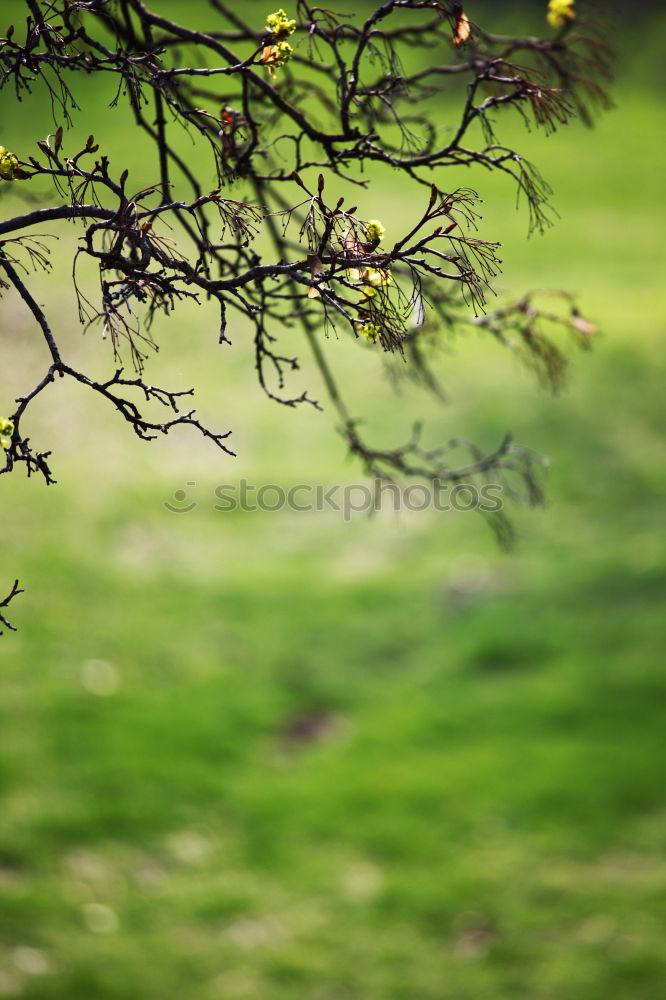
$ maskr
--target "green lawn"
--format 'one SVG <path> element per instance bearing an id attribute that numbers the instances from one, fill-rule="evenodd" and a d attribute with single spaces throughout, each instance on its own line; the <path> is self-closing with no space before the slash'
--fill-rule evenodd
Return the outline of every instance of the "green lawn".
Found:
<path id="1" fill-rule="evenodd" d="M 554 400 L 509 356 L 477 334 L 451 344 L 439 364 L 450 402 L 441 408 L 406 383 L 396 405 L 376 353 L 346 339 L 325 344 L 375 435 L 388 441 L 422 415 L 431 441 L 461 433 L 490 449 L 506 430 L 549 459 L 545 510 L 511 510 L 519 541 L 513 554 L 502 554 L 477 515 L 428 512 L 343 519 L 336 514 L 216 512 L 214 490 L 221 483 L 363 482 L 359 470 L 347 462 L 330 413 L 284 411 L 258 396 L 243 330 L 234 331 L 234 349 L 222 349 L 199 313 L 184 314 L 161 331 L 162 351 L 150 370 L 173 385 L 200 385 L 200 410 L 221 428 L 233 428 L 238 459 L 224 459 L 187 435 L 145 446 L 78 390 L 59 387 L 36 408 L 32 433 L 54 449 L 58 486 L 3 476 L 2 582 L 19 575 L 27 591 L 11 608 L 20 632 L 0 637 L 0 996 L 49 1000 L 657 1000 L 663 990 L 666 899 L 663 708 L 666 685 L 664 670 L 663 400 L 664 248 L 655 202 L 665 171 L 661 96 L 638 82 L 620 87 L 618 107 L 593 133 L 572 126 L 549 140 L 526 135 L 520 144 L 551 180 L 562 221 L 542 238 L 525 239 L 526 219 L 513 211 L 513 193 L 487 176 L 467 177 L 487 199 L 482 235 L 506 241 L 501 289 L 514 296 L 529 286 L 570 288 L 604 333 L 591 354 L 574 351 L 568 391 Z M 0 302 L 0 399 L 17 395 L 43 358 L 34 328 L 13 295 Z M 108 347 L 78 330 L 66 281 L 54 293 L 66 350 L 86 365 L 111 366 Z M 395 225 L 410 212 L 389 176 L 370 186 L 361 209 Z M 196 510 L 173 515 L 162 504 L 190 482 Z M 15 121 L 16 135 L 27 137 L 36 126 L 27 118 Z M 315 373 L 305 363 L 303 380 L 318 390 Z M 628 155 L 640 139 L 640 161 Z"/>

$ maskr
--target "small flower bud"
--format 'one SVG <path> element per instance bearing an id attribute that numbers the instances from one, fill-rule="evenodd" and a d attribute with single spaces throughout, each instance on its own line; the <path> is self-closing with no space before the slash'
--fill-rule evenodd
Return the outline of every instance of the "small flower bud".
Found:
<path id="1" fill-rule="evenodd" d="M 381 335 L 381 329 L 371 322 L 355 322 L 354 328 L 357 334 L 371 343 L 376 343 L 379 339 Z"/>
<path id="2" fill-rule="evenodd" d="M 4 146 L 0 146 L 0 178 L 7 181 L 14 181 L 18 167 L 18 159 L 15 154 L 6 150 Z"/>
<path id="3" fill-rule="evenodd" d="M 12 437 L 14 430 L 14 425 L 12 421 L 6 418 L 0 417 L 0 448 L 6 449 L 10 446 Z"/>
<path id="4" fill-rule="evenodd" d="M 379 244 L 385 236 L 385 229 L 381 222 L 377 220 L 370 220 L 366 225 L 365 234 L 368 241 L 372 243 Z"/>
<path id="5" fill-rule="evenodd" d="M 574 0 L 550 0 L 546 17 L 548 22 L 552 27 L 557 28 L 563 27 L 575 19 L 575 13 L 573 9 L 574 4 Z"/>
<path id="6" fill-rule="evenodd" d="M 282 8 L 277 11 L 268 15 L 266 21 L 266 30 L 272 34 L 273 40 L 277 42 L 286 40 L 295 30 L 296 24 L 295 19 L 288 19 L 286 13 Z"/>

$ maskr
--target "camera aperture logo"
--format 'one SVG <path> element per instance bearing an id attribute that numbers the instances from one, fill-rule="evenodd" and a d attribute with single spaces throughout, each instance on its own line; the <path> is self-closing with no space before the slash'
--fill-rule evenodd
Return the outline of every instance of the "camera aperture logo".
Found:
<path id="1" fill-rule="evenodd" d="M 386 511 L 395 513 L 432 511 L 443 512 L 468 512 L 497 513 L 503 508 L 503 487 L 497 483 L 485 483 L 480 486 L 471 483 L 434 480 L 425 483 L 415 482 L 402 487 L 393 482 L 376 479 L 367 483 L 334 484 L 298 483 L 288 487 L 273 483 L 258 485 L 244 479 L 232 484 L 220 484 L 209 490 L 206 504 L 202 499 L 203 494 L 196 481 L 189 481 L 182 487 L 175 490 L 171 499 L 162 502 L 168 512 L 179 514 L 190 513 L 202 506 L 220 513 L 243 512 L 276 513 L 282 511 L 305 513 L 332 511 L 341 515 L 344 521 L 350 521 L 354 516 Z"/>

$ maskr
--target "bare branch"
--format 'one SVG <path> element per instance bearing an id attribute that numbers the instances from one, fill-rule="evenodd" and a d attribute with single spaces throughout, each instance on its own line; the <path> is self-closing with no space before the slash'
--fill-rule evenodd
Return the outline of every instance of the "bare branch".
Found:
<path id="1" fill-rule="evenodd" d="M 25 592 L 19 588 L 19 581 L 15 580 L 12 588 L 8 595 L 4 599 L 0 601 L 0 624 L 5 626 L 8 630 L 16 631 L 16 627 L 6 618 L 3 609 L 7 608 L 17 595 Z M 0 631 L 0 635 L 2 635 L 3 631 Z"/>

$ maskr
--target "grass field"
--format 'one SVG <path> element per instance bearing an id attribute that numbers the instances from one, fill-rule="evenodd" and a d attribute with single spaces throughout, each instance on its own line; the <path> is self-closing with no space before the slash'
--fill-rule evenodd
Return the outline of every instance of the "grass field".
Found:
<path id="1" fill-rule="evenodd" d="M 35 414 L 33 435 L 54 448 L 57 487 L 3 476 L 1 581 L 19 576 L 27 591 L 11 608 L 20 632 L 0 638 L 0 995 L 38 1000 L 493 1000 L 658 1000 L 665 983 L 664 669 L 663 399 L 664 247 L 656 200 L 665 172 L 662 99 L 645 66 L 617 89 L 618 107 L 591 133 L 573 125 L 549 140 L 527 135 L 520 144 L 551 181 L 561 221 L 542 238 L 525 239 L 526 219 L 514 212 L 513 193 L 484 175 L 471 179 L 486 197 L 484 234 L 506 242 L 500 288 L 512 296 L 529 287 L 568 287 L 604 333 L 591 353 L 575 353 L 567 392 L 552 399 L 509 357 L 477 335 L 452 343 L 439 364 L 450 402 L 441 408 L 406 384 L 396 404 L 374 353 L 343 339 L 325 345 L 378 438 L 423 415 L 432 441 L 460 433 L 490 449 L 506 430 L 549 459 L 546 509 L 512 511 L 519 541 L 510 556 L 499 552 L 486 526 L 474 514 L 408 513 L 343 520 L 337 513 L 216 512 L 214 490 L 221 483 L 362 483 L 360 471 L 347 462 L 330 413 L 279 410 L 258 395 L 242 330 L 225 352 L 196 311 L 164 328 L 154 378 L 200 388 L 200 409 L 219 426 L 233 428 L 238 459 L 223 459 L 189 436 L 143 446 L 84 395 L 58 386 Z M 0 399 L 17 395 L 43 357 L 34 329 L 13 295 L 0 302 Z M 53 291 L 67 351 L 85 364 L 110 367 L 109 346 L 79 332 L 67 282 Z M 379 178 L 366 195 L 368 213 L 400 224 L 398 192 L 390 178 Z M 189 514 L 171 514 L 163 505 L 182 487 L 199 505 Z M 38 126 L 27 117 L 13 121 L 19 140 Z"/>

